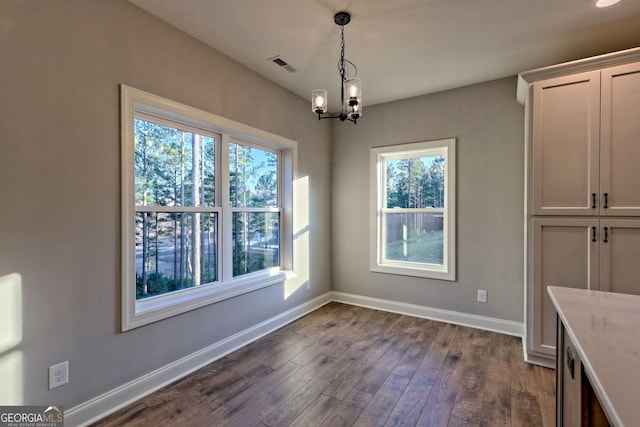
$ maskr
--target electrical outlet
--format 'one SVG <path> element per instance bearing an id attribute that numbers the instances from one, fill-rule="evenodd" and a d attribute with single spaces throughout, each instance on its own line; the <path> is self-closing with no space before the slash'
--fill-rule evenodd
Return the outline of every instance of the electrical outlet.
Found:
<path id="1" fill-rule="evenodd" d="M 479 302 L 486 303 L 487 301 L 487 292 L 488 291 L 479 289 L 477 292 L 477 301 Z"/>
<path id="2" fill-rule="evenodd" d="M 70 362 L 66 361 L 49 367 L 49 388 L 50 390 L 65 384 L 69 383 L 69 363 Z"/>

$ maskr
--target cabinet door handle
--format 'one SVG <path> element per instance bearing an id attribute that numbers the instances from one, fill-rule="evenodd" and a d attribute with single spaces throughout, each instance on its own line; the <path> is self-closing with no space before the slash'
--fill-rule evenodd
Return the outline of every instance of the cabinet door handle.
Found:
<path id="1" fill-rule="evenodd" d="M 608 207 L 608 193 L 605 192 L 604 195 L 604 206 L 603 206 L 606 210 Z"/>
<path id="2" fill-rule="evenodd" d="M 596 193 L 592 193 L 592 209 L 595 209 L 596 207 Z"/>
<path id="3" fill-rule="evenodd" d="M 592 240 L 590 241 L 595 242 L 597 241 L 596 236 L 596 228 L 594 225 L 592 228 Z"/>
<path id="4" fill-rule="evenodd" d="M 574 379 L 574 369 L 575 361 L 573 353 L 570 348 L 571 347 L 567 346 L 566 353 L 566 357 L 567 367 L 571 376 L 572 379 Z"/>
<path id="5" fill-rule="evenodd" d="M 604 227 L 604 238 L 603 242 L 607 243 L 608 241 L 608 227 Z"/>

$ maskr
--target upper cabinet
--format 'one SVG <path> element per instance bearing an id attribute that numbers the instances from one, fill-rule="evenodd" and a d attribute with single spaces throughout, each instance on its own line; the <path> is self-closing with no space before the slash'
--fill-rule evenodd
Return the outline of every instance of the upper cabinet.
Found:
<path id="1" fill-rule="evenodd" d="M 636 63 L 535 82 L 532 86 L 533 91 L 531 136 L 532 140 L 532 215 L 636 216 L 640 214 L 640 168 L 636 165 L 640 155 L 640 64 Z"/>
<path id="2" fill-rule="evenodd" d="M 611 216 L 640 216 L 640 210 L 640 62 L 606 69 L 601 72 L 600 177 L 600 215 Z"/>
<path id="3" fill-rule="evenodd" d="M 519 80 L 518 97 L 526 106 L 527 157 L 528 215 L 613 216 L 640 216 L 640 168 L 636 165 L 640 156 L 640 48 L 522 73 Z"/>
<path id="4" fill-rule="evenodd" d="M 599 182 L 600 72 L 589 72 L 536 82 L 533 86 L 533 117 L 532 124 L 533 158 L 532 167 L 533 215 L 596 215 L 598 210 Z"/>

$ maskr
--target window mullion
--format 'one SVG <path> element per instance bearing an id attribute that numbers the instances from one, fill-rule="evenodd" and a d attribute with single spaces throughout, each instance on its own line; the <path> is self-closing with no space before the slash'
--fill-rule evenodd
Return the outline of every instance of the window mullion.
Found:
<path id="1" fill-rule="evenodd" d="M 279 230 L 278 236 L 279 258 L 279 267 L 282 268 L 287 264 L 287 255 L 286 250 L 282 250 L 287 246 L 285 244 L 284 233 L 282 232 L 284 223 L 283 207 L 284 193 L 284 166 L 283 168 L 284 158 L 283 151 L 279 150 L 277 154 L 277 207 Z"/>
<path id="2" fill-rule="evenodd" d="M 386 244 L 385 244 L 387 237 L 386 229 L 387 225 L 386 209 L 387 203 L 387 167 L 386 162 L 383 157 L 379 156 L 377 164 L 378 168 L 378 183 L 377 181 L 378 193 L 377 207 L 380 216 L 379 223 L 380 228 L 379 233 L 379 238 L 377 243 L 378 247 L 378 258 L 377 262 L 379 263 L 386 258 Z"/>
<path id="3" fill-rule="evenodd" d="M 221 271 L 221 275 L 223 282 L 233 279 L 233 244 L 232 240 L 233 228 L 233 215 L 230 203 L 230 169 L 229 165 L 230 159 L 230 153 L 229 146 L 231 142 L 231 137 L 227 134 L 223 134 L 222 137 L 220 156 L 221 161 L 219 178 L 221 185 L 221 193 L 220 204 L 222 208 L 220 237 L 222 249 L 220 255 Z"/>
<path id="4" fill-rule="evenodd" d="M 281 150 L 280 163 L 280 180 L 279 205 L 281 209 L 280 218 L 282 231 L 289 230 L 292 232 L 280 232 L 281 238 L 280 242 L 281 248 L 281 267 L 286 270 L 294 270 L 293 253 L 293 231 L 298 229 L 294 225 L 300 218 L 294 218 L 294 192 L 297 198 L 301 196 L 298 192 L 302 182 L 294 179 L 298 172 L 294 169 L 295 163 L 293 160 L 297 155 L 294 149 Z"/>

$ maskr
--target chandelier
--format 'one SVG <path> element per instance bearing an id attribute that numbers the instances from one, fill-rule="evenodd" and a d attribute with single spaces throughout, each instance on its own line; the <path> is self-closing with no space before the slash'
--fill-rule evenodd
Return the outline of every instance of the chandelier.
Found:
<path id="1" fill-rule="evenodd" d="M 312 91 L 312 111 L 317 114 L 318 120 L 330 118 L 342 121 L 349 120 L 355 124 L 362 114 L 362 104 L 361 81 L 357 76 L 357 67 L 351 62 L 344 57 L 345 44 L 344 39 L 344 26 L 350 22 L 350 14 L 346 12 L 339 12 L 334 15 L 334 22 L 340 26 L 341 32 L 340 57 L 338 65 L 341 83 L 341 112 L 333 114 L 327 114 L 327 90 L 317 89 Z"/>

